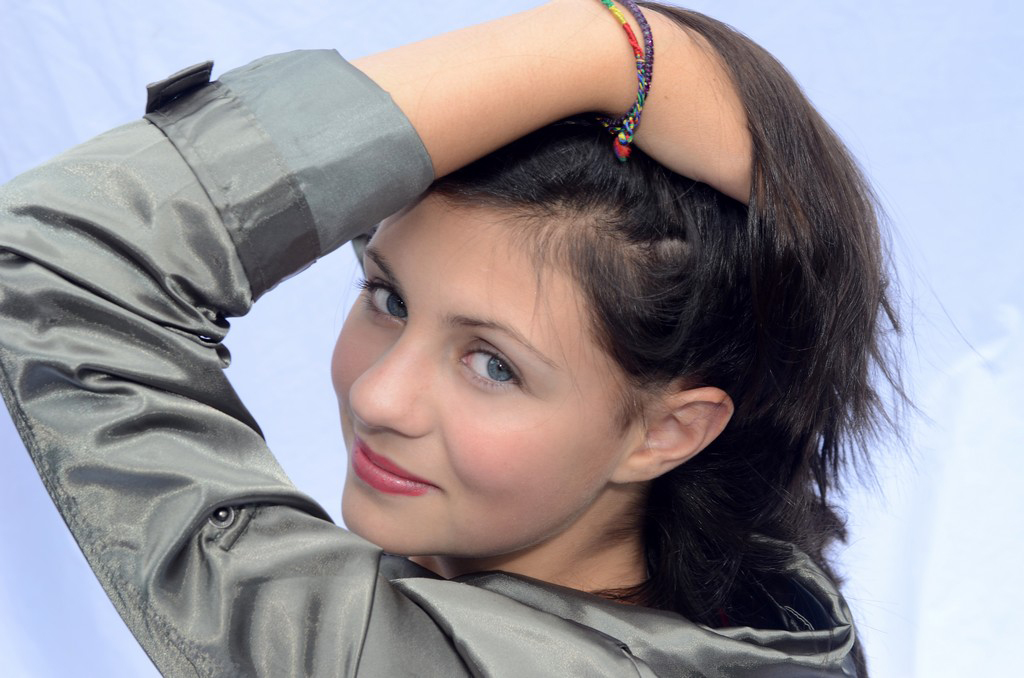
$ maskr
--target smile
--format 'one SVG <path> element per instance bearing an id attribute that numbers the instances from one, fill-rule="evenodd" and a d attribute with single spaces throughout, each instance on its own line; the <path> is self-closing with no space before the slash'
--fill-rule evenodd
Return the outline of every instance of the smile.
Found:
<path id="1" fill-rule="evenodd" d="M 406 471 L 386 458 L 373 452 L 357 435 L 354 439 L 354 446 L 352 458 L 352 466 L 355 473 L 361 480 L 372 488 L 384 493 L 411 496 L 418 496 L 426 493 L 434 486 L 425 480 Z"/>

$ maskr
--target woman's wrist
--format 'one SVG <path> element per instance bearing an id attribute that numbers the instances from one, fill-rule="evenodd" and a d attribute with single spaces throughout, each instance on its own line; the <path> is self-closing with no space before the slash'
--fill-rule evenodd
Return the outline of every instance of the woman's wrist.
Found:
<path id="1" fill-rule="evenodd" d="M 658 161 L 682 175 L 699 180 L 742 202 L 748 201 L 752 160 L 752 148 L 744 109 L 731 75 L 720 56 L 706 40 L 660 12 L 643 8 L 645 17 L 650 25 L 657 54 L 650 91 L 645 104 L 643 119 L 636 136 L 636 144 Z M 636 73 L 630 48 L 617 22 L 599 0 L 550 0 L 550 5 L 560 5 L 582 17 L 578 21 L 588 21 L 587 34 L 580 36 L 583 44 L 600 44 L 606 77 L 593 81 L 595 106 L 591 109 L 619 115 L 631 106 L 636 94 Z M 619 4 L 635 33 L 639 34 L 639 28 L 630 14 Z"/>

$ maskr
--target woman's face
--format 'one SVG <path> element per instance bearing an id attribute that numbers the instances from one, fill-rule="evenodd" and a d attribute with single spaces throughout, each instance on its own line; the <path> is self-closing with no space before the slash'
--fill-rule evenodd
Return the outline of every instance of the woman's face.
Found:
<path id="1" fill-rule="evenodd" d="M 562 272 L 548 268 L 540 272 L 528 253 L 512 240 L 508 214 L 487 208 L 455 207 L 430 196 L 411 209 L 381 225 L 365 256 L 366 289 L 347 319 L 336 346 L 332 371 L 349 458 L 342 513 L 349 528 L 392 553 L 443 557 L 464 571 L 501 568 L 555 581 L 556 571 L 603 542 L 629 504 L 629 493 L 612 476 L 638 438 L 637 428 L 620 426 L 617 368 L 591 337 L 583 300 L 574 283 Z"/>

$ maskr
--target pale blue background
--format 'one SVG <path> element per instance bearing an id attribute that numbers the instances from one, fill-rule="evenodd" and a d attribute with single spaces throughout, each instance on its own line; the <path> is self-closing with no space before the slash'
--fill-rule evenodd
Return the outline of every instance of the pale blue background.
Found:
<path id="1" fill-rule="evenodd" d="M 860 621 L 875 676 L 1008 675 L 1021 624 L 1023 530 L 1024 430 L 1020 385 L 1024 380 L 1024 220 L 1020 215 L 1024 170 L 1023 4 L 1010 0 L 892 2 L 879 0 L 783 1 L 699 0 L 690 5 L 731 23 L 767 47 L 786 64 L 860 159 L 890 215 L 907 319 L 916 330 L 907 344 L 908 374 L 921 413 L 910 420 L 908 453 L 880 451 L 882 494 L 860 491 L 851 498 L 852 544 L 840 550 L 850 603 Z M 216 59 L 216 74 L 263 54 L 303 47 L 335 47 L 348 56 L 357 56 L 530 6 L 506 1 L 245 2 L 0 1 L 0 182 L 112 126 L 141 116 L 145 84 L 200 60 Z M 0 674 L 7 676 L 145 676 L 156 674 L 108 603 L 45 494 L 5 415 L 0 415 Z M 228 342 L 236 359 L 229 373 L 295 482 L 338 516 L 344 459 L 327 367 L 333 340 L 353 295 L 352 256 L 346 249 L 266 297 L 250 317 L 237 321 Z"/>

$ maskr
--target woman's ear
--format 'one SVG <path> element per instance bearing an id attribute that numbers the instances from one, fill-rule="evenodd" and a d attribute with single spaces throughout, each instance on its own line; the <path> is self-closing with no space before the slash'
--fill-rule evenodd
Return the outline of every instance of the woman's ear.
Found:
<path id="1" fill-rule="evenodd" d="M 724 430 L 734 411 L 732 399 L 722 390 L 715 387 L 701 387 L 671 392 L 655 400 L 646 410 L 646 424 L 639 441 L 622 461 L 612 476 L 613 482 L 625 483 L 649 481 L 669 471 L 692 458 L 714 440 Z"/>

